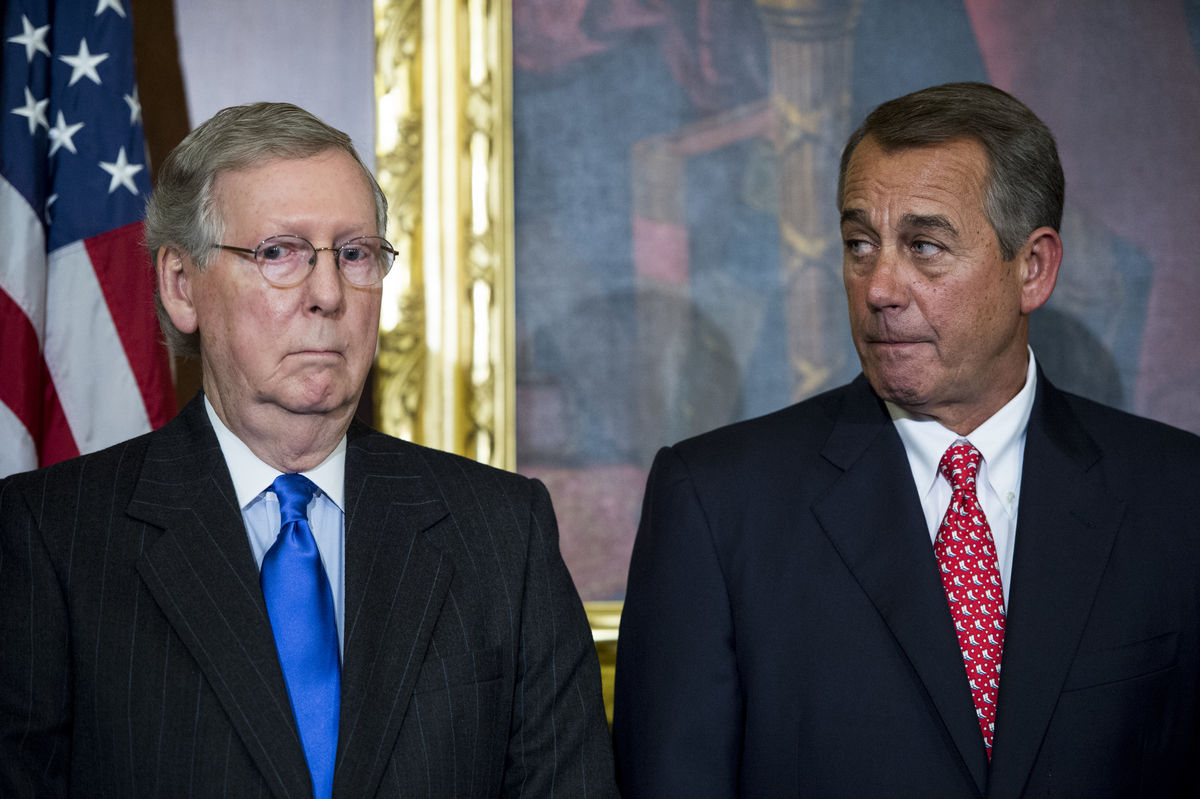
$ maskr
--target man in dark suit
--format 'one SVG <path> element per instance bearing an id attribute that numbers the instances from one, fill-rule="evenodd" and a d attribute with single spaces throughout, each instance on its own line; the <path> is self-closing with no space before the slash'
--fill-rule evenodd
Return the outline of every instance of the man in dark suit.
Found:
<path id="1" fill-rule="evenodd" d="M 615 794 L 596 655 L 581 604 L 561 559 L 550 498 L 541 483 L 384 436 L 352 420 L 375 349 L 383 279 L 395 255 L 385 240 L 386 202 L 346 136 L 292 105 L 262 103 L 223 111 L 192 133 L 166 161 L 146 221 L 166 332 L 175 351 L 199 353 L 205 391 L 165 428 L 107 450 L 3 481 L 0 494 L 0 796 L 270 796 L 279 797 L 610 796 Z"/>
<path id="2" fill-rule="evenodd" d="M 1200 795 L 1200 439 L 1058 391 L 1041 374 L 1027 345 L 1028 315 L 1050 298 L 1061 258 L 1062 173 L 1052 135 L 1026 107 L 996 88 L 958 83 L 924 90 L 879 106 L 850 139 L 843 154 L 838 196 L 851 327 L 864 374 L 851 383 L 774 414 L 709 433 L 660 451 L 649 479 L 620 632 L 614 725 L 619 779 L 625 797 L 1111 797 Z"/>

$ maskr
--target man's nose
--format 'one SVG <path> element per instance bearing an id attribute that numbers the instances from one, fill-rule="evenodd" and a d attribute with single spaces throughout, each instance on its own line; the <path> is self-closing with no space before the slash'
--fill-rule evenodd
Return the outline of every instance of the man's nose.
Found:
<path id="1" fill-rule="evenodd" d="M 879 252 L 868 279 L 867 302 L 875 309 L 903 307 L 907 302 L 909 297 L 905 266 L 895 247 L 884 246 Z"/>
<path id="2" fill-rule="evenodd" d="M 309 293 L 309 301 L 311 310 L 328 313 L 339 308 L 344 297 L 343 281 L 336 259 L 336 251 L 330 248 L 323 248 L 315 252 L 316 261 L 304 285 Z"/>

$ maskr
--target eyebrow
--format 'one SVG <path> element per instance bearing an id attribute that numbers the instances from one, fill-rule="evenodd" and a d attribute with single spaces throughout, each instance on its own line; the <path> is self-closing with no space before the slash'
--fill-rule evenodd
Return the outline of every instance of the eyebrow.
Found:
<path id="1" fill-rule="evenodd" d="M 946 216 L 938 214 L 930 215 L 906 214 L 901 217 L 900 224 L 901 229 L 908 230 L 941 230 L 955 237 L 959 235 L 957 230 Z"/>
<path id="2" fill-rule="evenodd" d="M 842 211 L 840 219 L 840 224 L 844 225 L 848 223 L 853 223 L 861 225 L 865 227 L 870 227 L 870 222 L 867 213 L 861 209 L 850 209 Z"/>
<path id="3" fill-rule="evenodd" d="M 900 226 L 902 230 L 942 230 L 954 237 L 958 237 L 959 233 L 947 216 L 939 214 L 923 215 L 910 213 L 902 216 L 900 220 Z M 840 221 L 842 225 L 851 224 L 857 224 L 868 228 L 872 227 L 868 213 L 862 209 L 847 209 L 842 212 Z"/>

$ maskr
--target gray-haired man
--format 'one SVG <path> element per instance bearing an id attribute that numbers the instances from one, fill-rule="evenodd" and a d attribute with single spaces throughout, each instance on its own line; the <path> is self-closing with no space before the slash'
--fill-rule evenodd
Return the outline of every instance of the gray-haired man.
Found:
<path id="1" fill-rule="evenodd" d="M 193 132 L 166 161 L 147 214 L 147 238 L 156 269 L 161 321 L 173 349 L 199 355 L 205 392 L 155 434 L 0 483 L 0 794 L 130 796 L 611 796 L 614 792 L 596 659 L 583 610 L 560 556 L 550 500 L 542 484 L 384 436 L 352 421 L 375 349 L 382 280 L 391 265 L 383 196 L 346 136 L 292 105 L 262 103 L 225 110 Z"/>

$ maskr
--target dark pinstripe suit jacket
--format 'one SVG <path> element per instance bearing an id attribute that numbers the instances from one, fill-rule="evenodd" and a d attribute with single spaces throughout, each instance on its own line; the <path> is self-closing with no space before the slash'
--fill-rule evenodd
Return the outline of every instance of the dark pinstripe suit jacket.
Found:
<path id="1" fill-rule="evenodd" d="M 0 482 L 0 795 L 308 797 L 311 789 L 253 559 L 227 468 L 199 397 L 164 429 L 95 454 Z M 615 792 L 597 661 L 582 606 L 560 557 L 550 499 L 540 483 L 384 436 L 356 423 L 349 432 L 345 482 L 346 538 L 343 695 L 333 795 L 343 797 L 613 796 Z"/>

